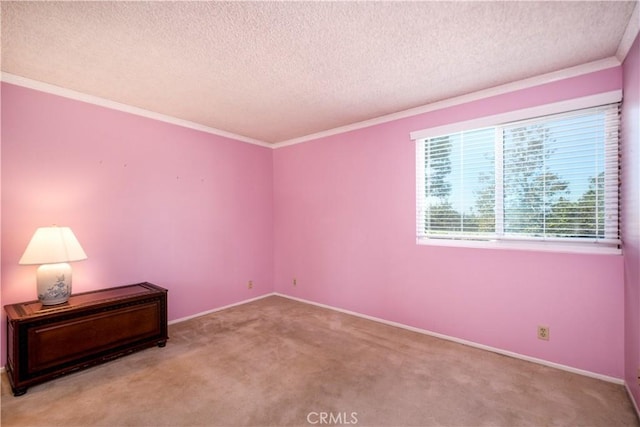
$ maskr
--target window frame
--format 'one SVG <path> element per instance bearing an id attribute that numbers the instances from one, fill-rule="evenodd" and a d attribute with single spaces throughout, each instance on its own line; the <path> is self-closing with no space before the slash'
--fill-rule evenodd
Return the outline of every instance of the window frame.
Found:
<path id="1" fill-rule="evenodd" d="M 460 132 L 503 125 L 510 122 L 520 121 L 548 115 L 560 114 L 566 112 L 620 102 L 622 98 L 622 90 L 617 90 L 598 94 L 503 113 L 411 132 L 410 136 L 416 145 L 416 227 L 418 227 L 421 198 L 425 194 L 420 194 L 421 184 L 425 182 L 424 158 L 424 152 L 420 147 L 424 145 L 418 142 L 424 139 Z M 501 238 L 497 239 L 472 239 L 468 240 L 457 237 L 430 238 L 425 236 L 416 236 L 416 243 L 421 245 L 500 249 L 546 251 L 572 253 L 622 254 L 622 250 L 619 245 L 615 246 L 608 245 L 562 238 L 551 241 Z M 500 156 L 496 155 L 496 163 L 500 160 Z M 496 153 L 502 153 L 500 148 Z"/>

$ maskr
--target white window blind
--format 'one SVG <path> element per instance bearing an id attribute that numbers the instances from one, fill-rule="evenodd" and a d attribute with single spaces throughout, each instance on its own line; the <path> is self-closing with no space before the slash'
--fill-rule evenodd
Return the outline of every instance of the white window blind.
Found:
<path id="1" fill-rule="evenodd" d="M 619 196 L 619 103 L 483 128 L 420 139 L 417 143 L 417 239 L 501 240 L 589 243 L 610 246 L 619 246 L 618 212 Z"/>

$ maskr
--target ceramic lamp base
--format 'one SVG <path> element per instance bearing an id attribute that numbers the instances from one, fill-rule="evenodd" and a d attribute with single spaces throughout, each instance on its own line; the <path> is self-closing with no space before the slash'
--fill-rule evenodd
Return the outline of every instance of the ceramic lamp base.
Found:
<path id="1" fill-rule="evenodd" d="M 37 270 L 37 288 L 39 301 L 44 305 L 52 305 L 64 303 L 68 300 L 71 294 L 72 273 L 71 266 L 67 263 L 57 263 L 55 264 L 43 264 Z"/>

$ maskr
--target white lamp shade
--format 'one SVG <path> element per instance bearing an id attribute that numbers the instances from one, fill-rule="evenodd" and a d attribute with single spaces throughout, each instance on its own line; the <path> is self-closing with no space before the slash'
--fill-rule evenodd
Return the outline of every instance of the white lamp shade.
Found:
<path id="1" fill-rule="evenodd" d="M 87 257 L 79 242 L 69 227 L 61 227 L 53 226 L 51 227 L 41 227 L 36 230 L 19 262 L 20 265 L 62 263 L 72 261 L 77 261 L 86 259 Z"/>

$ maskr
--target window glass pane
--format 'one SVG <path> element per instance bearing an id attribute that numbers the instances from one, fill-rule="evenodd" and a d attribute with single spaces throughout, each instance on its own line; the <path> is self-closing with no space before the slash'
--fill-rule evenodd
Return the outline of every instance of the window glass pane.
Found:
<path id="1" fill-rule="evenodd" d="M 417 238 L 492 240 L 539 240 L 578 243 L 593 242 L 612 247 L 619 245 L 619 103 L 602 106 L 481 129 L 461 132 L 420 140 L 417 146 Z"/>
<path id="2" fill-rule="evenodd" d="M 604 113 L 584 114 L 504 129 L 504 231 L 506 235 L 523 235 L 535 237 L 604 237 Z"/>
<path id="3" fill-rule="evenodd" d="M 425 150 L 425 184 L 427 208 L 425 214 L 425 230 L 427 234 L 434 235 L 443 234 L 472 235 L 480 233 L 494 233 L 495 227 L 494 200 L 495 196 L 494 145 L 494 129 L 483 129 L 427 139 Z"/>

